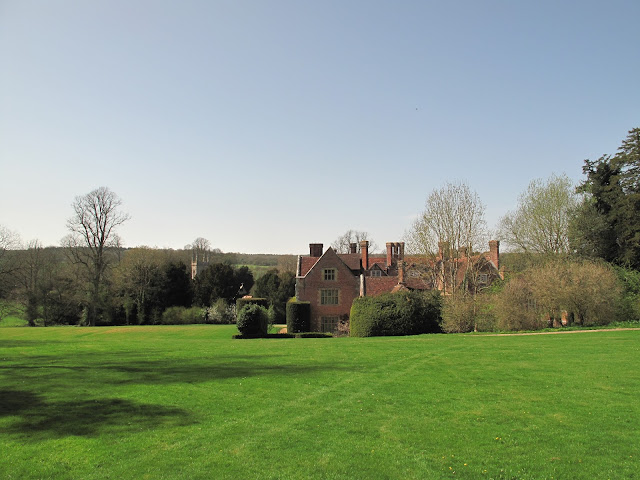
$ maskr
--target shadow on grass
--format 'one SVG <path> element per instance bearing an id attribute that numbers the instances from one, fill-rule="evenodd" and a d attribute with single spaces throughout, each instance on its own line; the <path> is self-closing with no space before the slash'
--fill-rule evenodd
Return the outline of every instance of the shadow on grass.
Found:
<path id="1" fill-rule="evenodd" d="M 104 384 L 153 384 L 196 383 L 238 378 L 245 378 L 257 376 L 278 376 L 287 377 L 312 374 L 316 372 L 341 370 L 345 369 L 354 370 L 354 365 L 345 366 L 334 362 L 328 363 L 303 364 L 279 362 L 270 354 L 266 360 L 262 357 L 237 355 L 186 361 L 182 359 L 173 360 L 163 359 L 153 359 L 135 354 L 102 353 L 98 355 L 84 356 L 73 355 L 73 361 L 59 357 L 33 356 L 22 361 L 0 366 L 0 373 L 15 381 L 28 378 L 33 382 L 40 383 L 45 392 L 50 387 L 95 381 Z"/>
<path id="2" fill-rule="evenodd" d="M 25 439 L 34 441 L 50 437 L 79 436 L 93 436 L 102 434 L 148 430 L 161 426 L 179 426 L 192 424 L 194 421 L 189 413 L 181 409 L 112 398 L 84 399 L 73 401 L 47 402 L 40 396 L 32 392 L 20 390 L 0 390 L 0 417 L 10 416 L 17 417 L 15 421 L 2 430 L 7 434 L 19 435 Z"/>

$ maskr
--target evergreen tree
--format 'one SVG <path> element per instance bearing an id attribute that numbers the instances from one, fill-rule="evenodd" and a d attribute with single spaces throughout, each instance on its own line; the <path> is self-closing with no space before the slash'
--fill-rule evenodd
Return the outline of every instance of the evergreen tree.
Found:
<path id="1" fill-rule="evenodd" d="M 615 156 L 604 155 L 595 161 L 585 160 L 583 171 L 587 177 L 580 189 L 586 196 L 574 219 L 572 226 L 572 246 L 579 254 L 601 257 L 607 261 L 640 269 L 640 127 L 630 131 Z"/>

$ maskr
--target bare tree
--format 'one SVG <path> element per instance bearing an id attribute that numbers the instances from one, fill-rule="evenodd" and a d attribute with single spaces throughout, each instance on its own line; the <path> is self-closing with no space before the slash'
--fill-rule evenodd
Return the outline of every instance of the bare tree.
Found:
<path id="1" fill-rule="evenodd" d="M 13 286 L 13 276 L 17 271 L 19 267 L 17 256 L 13 254 L 12 250 L 20 249 L 21 245 L 21 241 L 18 234 L 1 225 L 0 226 L 0 297 Z"/>
<path id="2" fill-rule="evenodd" d="M 575 187 L 569 178 L 565 175 L 558 176 L 553 175 L 546 180 L 540 179 L 533 180 L 529 185 L 526 191 L 519 196 L 518 207 L 515 211 L 507 213 L 500 221 L 500 235 L 507 245 L 525 253 L 552 254 L 569 254 L 569 240 L 568 233 L 571 216 L 578 204 L 578 197 L 575 193 Z"/>
<path id="3" fill-rule="evenodd" d="M 434 268 L 433 274 L 439 287 L 449 293 L 455 294 L 459 290 L 460 276 L 460 268 L 468 272 L 475 272 L 472 253 L 483 245 L 487 238 L 486 225 L 484 214 L 485 208 L 477 194 L 464 183 L 446 183 L 442 188 L 434 190 L 428 197 L 425 204 L 425 210 L 421 213 L 405 236 L 408 252 L 426 256 L 427 263 Z"/>
<path id="4" fill-rule="evenodd" d="M 351 244 L 357 244 L 357 252 L 360 253 L 360 242 L 365 240 L 369 241 L 369 252 L 375 252 L 378 248 L 374 241 L 371 240 L 368 232 L 353 230 L 350 229 L 334 241 L 330 246 L 338 253 L 344 253 L 342 254 L 350 253 L 350 248 Z"/>
<path id="5" fill-rule="evenodd" d="M 206 239 L 202 237 L 197 237 L 190 246 L 191 249 L 199 253 L 202 253 L 211 251 L 211 243 Z"/>
<path id="6" fill-rule="evenodd" d="M 87 305 L 87 324 L 94 326 L 99 313 L 100 295 L 105 273 L 110 263 L 109 248 L 120 248 L 120 240 L 114 229 L 129 219 L 129 215 L 120 211 L 121 201 L 117 195 L 106 187 L 101 187 L 85 195 L 76 197 L 72 205 L 74 212 L 73 216 L 68 220 L 67 225 L 71 233 L 63 240 L 63 244 L 66 248 L 73 262 L 84 267 L 89 277 L 90 283 L 90 290 Z"/>

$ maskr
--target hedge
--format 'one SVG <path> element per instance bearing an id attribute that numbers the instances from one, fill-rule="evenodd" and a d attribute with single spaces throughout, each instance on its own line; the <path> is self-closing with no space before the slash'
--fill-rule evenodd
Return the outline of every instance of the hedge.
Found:
<path id="1" fill-rule="evenodd" d="M 269 322 L 267 310 L 262 306 L 256 303 L 248 304 L 242 307 L 237 314 L 237 327 L 239 332 L 243 335 L 266 335 L 268 330 L 268 324 Z"/>
<path id="2" fill-rule="evenodd" d="M 243 297 L 236 300 L 236 312 L 239 312 L 245 305 L 256 304 L 268 309 L 269 305 L 267 298 L 251 297 Z"/>
<path id="3" fill-rule="evenodd" d="M 293 297 L 286 303 L 286 315 L 287 333 L 295 333 L 308 332 L 311 330 L 310 325 L 310 302 L 303 302 L 297 301 L 295 297 Z"/>
<path id="4" fill-rule="evenodd" d="M 350 335 L 356 337 L 414 335 L 426 333 L 441 333 L 441 319 L 442 301 L 438 291 L 426 292 L 404 291 L 405 292 L 389 293 L 374 297 L 362 297 L 355 299 L 351 307 L 350 320 Z"/>

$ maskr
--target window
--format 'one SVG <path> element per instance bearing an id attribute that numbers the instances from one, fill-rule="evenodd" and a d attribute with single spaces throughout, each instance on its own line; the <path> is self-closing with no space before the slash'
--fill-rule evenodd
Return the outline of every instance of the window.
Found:
<path id="1" fill-rule="evenodd" d="M 335 281 L 336 279 L 336 269 L 330 268 L 332 269 L 324 269 L 323 272 L 323 277 L 325 281 Z"/>
<path id="2" fill-rule="evenodd" d="M 381 277 L 382 275 L 382 274 L 381 270 L 377 269 L 373 269 L 372 271 L 371 269 L 371 276 L 374 277 Z"/>
<path id="3" fill-rule="evenodd" d="M 320 294 L 320 305 L 338 305 L 339 298 L 337 289 L 321 289 Z"/>
<path id="4" fill-rule="evenodd" d="M 486 274 L 480 274 L 479 277 L 479 283 L 482 284 L 486 284 L 488 281 L 488 275 Z"/>
<path id="5" fill-rule="evenodd" d="M 339 319 L 338 316 L 325 316 L 321 318 L 321 328 L 322 332 L 332 333 L 336 330 Z"/>

